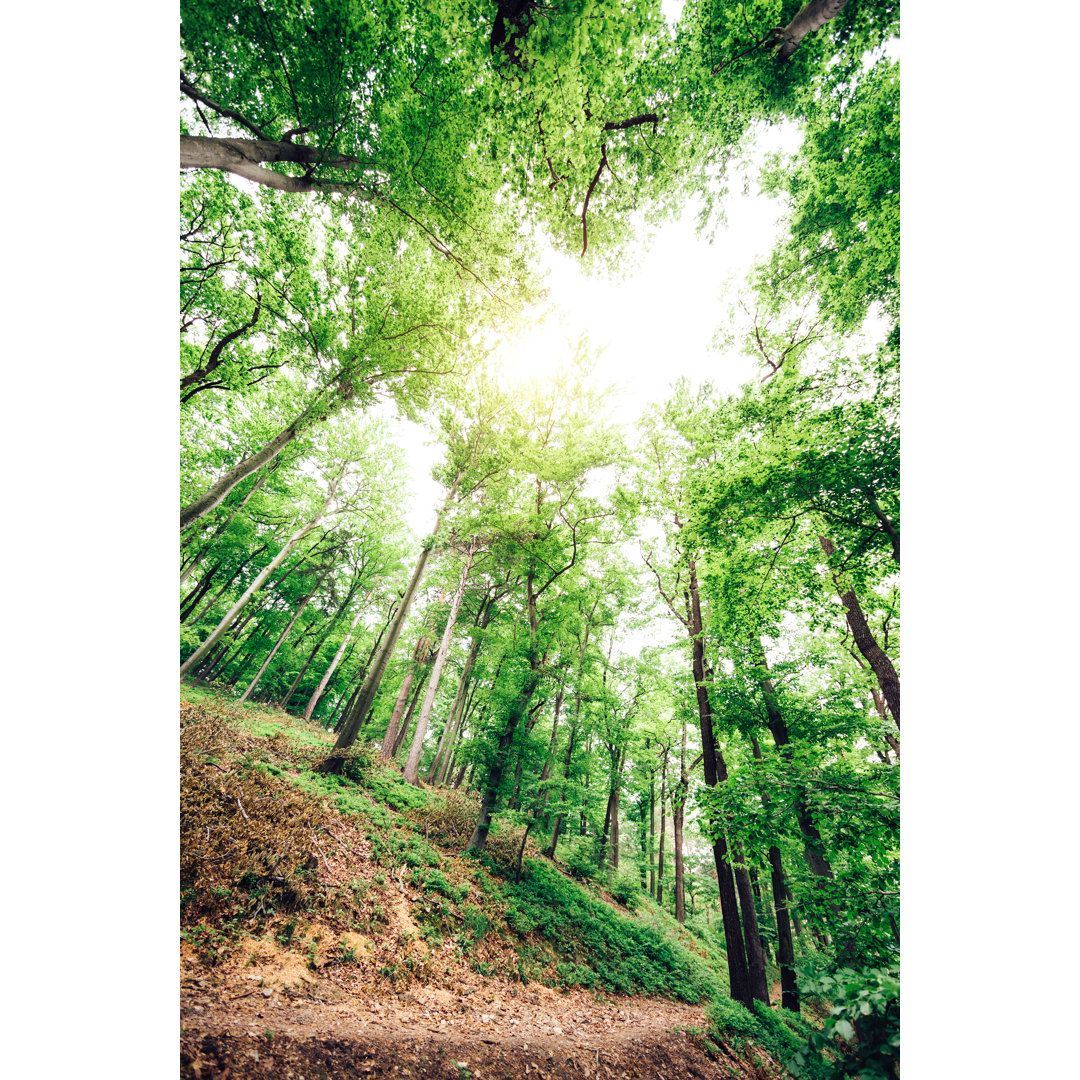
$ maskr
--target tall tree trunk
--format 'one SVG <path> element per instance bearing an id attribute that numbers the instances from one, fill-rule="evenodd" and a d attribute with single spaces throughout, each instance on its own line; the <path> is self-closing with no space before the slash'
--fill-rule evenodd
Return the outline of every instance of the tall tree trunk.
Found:
<path id="1" fill-rule="evenodd" d="M 807 865 L 813 875 L 832 880 L 833 873 L 824 853 L 824 845 L 801 791 L 793 804 L 804 843 L 804 854 Z M 785 721 L 779 707 L 775 688 L 769 677 L 765 675 L 758 678 L 766 710 L 767 724 L 777 749 L 783 759 L 788 762 L 793 761 L 789 735 Z M 766 655 L 760 639 L 754 638 L 754 644 L 760 666 L 766 673 L 769 669 Z"/>
<path id="2" fill-rule="evenodd" d="M 668 748 L 665 746 L 663 753 L 660 792 L 660 825 L 656 898 L 658 905 L 663 905 L 663 895 L 666 836 L 666 804 L 667 800 L 666 777 Z"/>
<path id="3" fill-rule="evenodd" d="M 549 791 L 547 783 L 550 777 L 552 765 L 557 751 L 559 718 L 564 695 L 564 682 L 561 680 L 555 697 L 552 732 L 549 742 L 548 750 L 541 773 L 539 784 L 540 788 L 538 813 L 543 811 L 547 802 Z M 546 827 L 547 816 L 545 813 L 544 818 Z"/>
<path id="4" fill-rule="evenodd" d="M 425 630 L 421 634 L 414 648 L 413 655 L 404 675 L 381 748 L 381 755 L 389 761 L 394 759 L 398 748 L 402 717 L 418 673 L 426 661 L 430 643 Z"/>
<path id="5" fill-rule="evenodd" d="M 734 877 L 728 859 L 727 841 L 722 832 L 722 823 L 716 822 L 717 838 L 713 844 L 727 954 L 730 991 L 733 998 L 750 1009 L 753 996 L 743 937 L 741 933 Z M 694 559 L 689 559 L 689 587 L 687 591 L 687 627 L 691 636 L 693 653 L 693 672 L 701 733 L 704 775 L 707 786 L 712 787 L 726 779 L 726 765 L 717 750 L 705 677 L 703 627 Z"/>
<path id="6" fill-rule="evenodd" d="M 369 591 L 367 598 L 359 605 L 347 632 L 342 641 L 334 657 L 315 690 L 308 701 L 303 715 L 305 720 L 310 720 L 313 712 L 343 656 L 350 639 L 359 621 L 365 606 L 371 595 Z"/>
<path id="7" fill-rule="evenodd" d="M 740 904 L 745 941 L 751 992 L 755 998 L 769 1006 L 769 994 L 763 946 L 761 941 L 752 887 L 742 851 L 736 847 L 734 853 L 737 861 L 733 867 Z"/>
<path id="8" fill-rule="evenodd" d="M 857 647 L 876 677 L 881 690 L 898 729 L 900 725 L 900 686 L 899 679 L 893 664 L 878 644 L 872 633 L 847 575 L 833 570 L 832 576 L 837 593 L 845 609 L 847 620 Z M 819 542 L 832 567 L 835 549 L 832 541 L 824 536 L 818 536 Z"/>
<path id="9" fill-rule="evenodd" d="M 563 762 L 562 777 L 564 784 L 569 779 L 572 756 L 577 736 L 582 698 L 580 687 L 583 665 L 592 623 L 599 601 L 599 597 L 594 602 L 585 623 L 582 638 L 579 649 L 578 678 L 575 690 L 574 711 Z M 564 814 L 560 812 L 556 816 L 550 841 L 542 854 L 554 860 L 560 835 L 564 822 Z"/>
<path id="10" fill-rule="evenodd" d="M 781 976 L 782 998 L 782 1007 L 798 1014 L 801 1009 L 794 965 L 794 952 L 791 927 L 786 898 L 786 886 L 782 867 L 781 854 L 777 846 L 772 845 L 769 850 L 769 857 L 774 910 L 777 928 L 777 958 Z"/>
<path id="11" fill-rule="evenodd" d="M 467 546 L 465 563 L 451 605 L 440 646 L 429 678 L 428 687 L 418 720 L 413 741 L 403 774 L 405 780 L 415 786 L 420 786 L 418 771 L 423 742 L 426 735 L 435 698 L 453 638 L 453 633 L 471 568 L 473 558 L 479 547 L 479 542 L 475 537 Z"/>
<path id="12" fill-rule="evenodd" d="M 361 691 L 366 678 L 366 674 L 370 668 L 374 655 L 379 648 L 383 637 L 393 617 L 398 600 L 391 605 L 387 619 L 376 636 L 369 653 L 367 660 L 356 675 L 357 685 L 348 700 L 343 710 L 336 720 L 333 726 L 334 732 L 339 731 Z"/>
<path id="13" fill-rule="evenodd" d="M 456 790 L 460 788 L 464 778 L 468 765 L 468 761 L 463 761 L 460 766 L 460 769 L 452 785 L 452 789 Z"/>
<path id="14" fill-rule="evenodd" d="M 482 850 L 485 846 L 491 823 L 491 819 L 497 800 L 514 735 L 520 723 L 526 718 L 529 703 L 540 681 L 539 657 L 534 666 L 530 664 L 531 668 L 519 693 L 506 718 L 484 788 L 477 824 L 465 850 Z"/>
<path id="15" fill-rule="evenodd" d="M 650 771 L 650 784 L 649 807 L 650 820 L 649 825 L 649 876 L 650 880 L 649 891 L 655 901 L 657 895 L 656 890 L 657 881 L 656 876 L 656 827 L 655 804 L 655 770 L 653 767 Z"/>

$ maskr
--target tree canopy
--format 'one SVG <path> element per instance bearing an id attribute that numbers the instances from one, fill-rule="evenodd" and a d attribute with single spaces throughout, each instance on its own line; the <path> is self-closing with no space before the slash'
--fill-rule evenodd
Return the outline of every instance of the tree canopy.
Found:
<path id="1" fill-rule="evenodd" d="M 249 702 L 273 705 L 337 733 L 316 773 L 346 785 L 364 752 L 400 766 L 409 785 L 472 792 L 476 820 L 465 850 L 482 859 L 492 837 L 514 833 L 520 882 L 530 835 L 550 860 L 625 897 L 647 894 L 714 954 L 735 1003 L 768 1005 L 773 974 L 792 1013 L 810 988 L 892 987 L 899 956 L 899 165 L 897 4 L 883 0 L 688 1 L 673 26 L 655 1 L 428 0 L 367 6 L 341 0 L 182 0 L 180 278 L 181 676 Z M 755 378 L 733 394 L 680 379 L 627 430 L 615 425 L 586 340 L 570 345 L 531 380 L 510 378 L 503 361 L 531 303 L 544 298 L 543 249 L 571 252 L 594 275 L 622 273 L 638 232 L 684 213 L 721 238 L 728 184 L 762 127 L 784 123 L 803 135 L 796 153 L 766 161 L 758 184 L 785 207 L 782 235 L 730 297 L 740 328 L 731 343 L 758 367 Z M 395 415 L 423 425 L 437 447 L 435 528 L 419 537 L 406 524 L 412 502 Z M 844 1062 L 892 1060 L 864 1029 Z"/>

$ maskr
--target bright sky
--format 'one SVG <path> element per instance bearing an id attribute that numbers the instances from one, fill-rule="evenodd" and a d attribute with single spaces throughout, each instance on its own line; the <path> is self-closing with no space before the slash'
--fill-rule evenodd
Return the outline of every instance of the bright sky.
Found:
<path id="1" fill-rule="evenodd" d="M 761 131 L 747 173 L 733 175 L 726 207 L 728 223 L 712 244 L 696 236 L 693 211 L 659 229 L 649 250 L 633 260 L 640 264 L 632 275 L 617 282 L 583 275 L 575 256 L 550 252 L 547 257 L 549 304 L 562 314 L 561 325 L 550 319 L 531 332 L 523 332 L 516 347 L 500 352 L 500 361 L 524 379 L 553 367 L 568 350 L 568 342 L 586 331 L 592 346 L 600 351 L 592 378 L 598 387 L 618 386 L 612 416 L 631 437 L 637 419 L 648 404 L 665 400 L 675 380 L 685 376 L 698 383 L 709 379 L 721 392 L 734 392 L 755 374 L 754 362 L 734 351 L 722 353 L 711 345 L 718 328 L 726 326 L 735 291 L 754 261 L 773 249 L 783 208 L 779 201 L 757 195 L 756 174 L 765 154 L 779 150 L 789 153 L 796 149 L 801 135 L 793 124 Z M 393 422 L 409 458 L 411 489 L 415 494 L 409 513 L 410 525 L 419 536 L 433 528 L 440 489 L 430 478 L 431 467 L 441 456 L 439 448 L 420 426 L 396 418 Z M 393 416 L 392 406 L 387 405 L 385 415 Z"/>

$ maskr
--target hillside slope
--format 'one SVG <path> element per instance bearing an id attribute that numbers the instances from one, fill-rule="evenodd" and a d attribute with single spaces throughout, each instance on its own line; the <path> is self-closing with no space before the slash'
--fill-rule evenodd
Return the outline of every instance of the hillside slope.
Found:
<path id="1" fill-rule="evenodd" d="M 357 753 L 344 777 L 324 777 L 311 770 L 331 744 L 324 732 L 280 713 L 236 706 L 203 691 L 184 689 L 181 710 L 181 1075 L 186 1078 L 266 1076 L 537 1077 L 780 1077 L 779 1047 L 797 1045 L 798 1034 L 774 1017 L 749 1017 L 730 1031 L 706 1018 L 705 1001 L 726 995 L 721 964 L 649 901 L 639 916 L 567 877 L 527 848 L 522 880 L 515 879 L 520 831 L 496 830 L 484 860 L 459 856 L 476 814 L 469 796 L 417 790 L 363 753 Z M 747 1035 L 768 1020 L 769 1052 Z"/>

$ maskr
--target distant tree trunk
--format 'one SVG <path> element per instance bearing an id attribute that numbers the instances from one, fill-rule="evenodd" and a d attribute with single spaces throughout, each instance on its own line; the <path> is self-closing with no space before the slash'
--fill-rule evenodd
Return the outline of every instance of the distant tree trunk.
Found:
<path id="1" fill-rule="evenodd" d="M 343 725 L 334 747 L 335 751 L 343 751 L 353 744 L 365 718 L 372 707 L 386 669 L 392 656 L 412 602 L 416 594 L 432 553 L 435 538 L 438 534 L 443 520 L 456 495 L 463 473 L 460 469 L 437 516 L 431 540 L 423 546 L 412 575 L 389 627 L 384 643 L 369 668 L 362 691 Z M 332 754 L 317 766 L 318 771 L 329 773 L 340 773 L 344 760 L 342 754 Z"/>
<path id="2" fill-rule="evenodd" d="M 416 684 L 414 692 L 405 715 L 400 729 L 392 747 L 392 759 L 396 760 L 410 729 L 413 716 L 421 694 L 425 688 L 428 672 L 423 670 L 420 678 Z"/>
<path id="3" fill-rule="evenodd" d="M 475 537 L 467 546 L 465 564 L 461 573 L 456 591 L 453 597 L 445 628 L 429 679 L 428 687 L 418 720 L 415 734 L 403 775 L 404 779 L 415 786 L 420 786 L 419 775 L 419 762 L 424 739 L 426 735 L 435 698 L 453 638 L 453 633 L 471 568 L 473 558 L 480 545 Z"/>
<path id="4" fill-rule="evenodd" d="M 539 784 L 540 788 L 538 813 L 544 810 L 547 802 L 549 791 L 547 783 L 550 777 L 552 765 L 557 751 L 559 718 L 564 695 L 564 684 L 561 680 L 555 697 L 552 732 L 549 742 L 548 750 L 541 773 Z M 547 818 L 545 813 L 545 828 Z"/>
<path id="5" fill-rule="evenodd" d="M 649 891 L 654 900 L 657 896 L 656 855 L 656 827 L 655 804 L 655 769 L 651 768 L 650 776 L 649 813 L 650 817 L 649 826 L 650 839 L 649 844 L 649 876 L 650 880 Z"/>
<path id="6" fill-rule="evenodd" d="M 309 699 L 303 715 L 305 720 L 310 720 L 313 712 L 343 656 L 350 639 L 360 619 L 366 603 L 370 598 L 370 591 L 368 597 L 359 604 L 349 628 L 342 641 L 334 657 L 315 690 Z"/>
<path id="7" fill-rule="evenodd" d="M 786 890 L 780 851 L 774 844 L 769 850 L 769 857 L 774 910 L 777 928 L 777 958 L 781 973 L 782 1007 L 798 1014 L 801 1009 L 794 965 L 794 952 L 791 928 L 786 899 Z"/>
<path id="8" fill-rule="evenodd" d="M 666 777 L 668 748 L 664 747 L 662 757 L 662 766 L 660 792 L 660 827 L 656 900 L 659 906 L 663 904 L 663 889 L 666 836 L 666 802 L 667 798 L 666 785 Z"/>
<path id="9" fill-rule="evenodd" d="M 454 782 L 451 787 L 455 790 L 459 789 L 463 781 L 468 764 L 468 762 L 464 761 L 460 764 L 460 769 Z"/>
<path id="10" fill-rule="evenodd" d="M 503 727 L 484 787 L 478 820 L 466 850 L 482 850 L 485 845 L 490 828 L 492 814 L 496 804 L 513 738 L 520 723 L 526 718 L 529 702 L 540 681 L 539 657 L 527 676 L 517 698 L 505 718 Z"/>
<path id="11" fill-rule="evenodd" d="M 240 698 L 241 703 L 247 700 L 300 617 L 314 594 L 315 589 L 305 597 L 268 654 L 251 682 Z"/>
<path id="12" fill-rule="evenodd" d="M 414 649 L 412 659 L 406 669 L 383 741 L 380 752 L 385 759 L 392 761 L 396 754 L 401 732 L 402 717 L 417 675 L 425 661 L 430 644 L 425 632 L 421 633 Z"/>
<path id="13" fill-rule="evenodd" d="M 832 880 L 833 873 L 824 853 L 823 841 L 803 796 L 800 792 L 794 802 L 796 816 L 804 841 L 804 853 L 807 865 L 813 875 Z M 758 678 L 764 700 L 768 727 L 778 751 L 784 760 L 791 762 L 792 754 L 786 723 L 780 710 L 775 688 L 767 675 Z M 766 655 L 760 639 L 755 639 L 754 643 L 758 656 L 758 664 L 766 673 L 769 669 Z"/>
<path id="14" fill-rule="evenodd" d="M 578 730 L 580 711 L 582 700 L 580 686 L 575 690 L 574 711 L 563 762 L 562 777 L 564 784 L 569 779 L 572 757 Z M 579 648 L 578 671 L 579 683 L 593 619 L 599 602 L 598 597 L 594 602 L 584 623 L 584 631 Z M 556 816 L 550 841 L 543 854 L 550 859 L 554 859 L 560 834 L 564 821 L 564 814 L 560 812 Z"/>
<path id="15" fill-rule="evenodd" d="M 224 585 L 201 608 L 191 621 L 198 623 L 235 581 L 256 556 L 262 553 L 267 548 L 268 544 L 263 544 L 242 561 Z M 181 613 L 181 622 L 188 622 L 189 614 Z"/>
<path id="16" fill-rule="evenodd" d="M 181 602 L 180 613 L 180 622 L 184 623 L 188 617 L 209 590 L 217 573 L 221 568 L 223 564 L 220 560 L 205 572 L 198 585 L 188 593 Z"/>
<path id="17" fill-rule="evenodd" d="M 680 777 L 672 794 L 672 813 L 675 871 L 675 918 L 681 925 L 686 923 L 684 872 L 683 841 L 684 812 L 689 783 L 686 758 L 687 740 L 687 726 L 684 720 L 682 725 L 681 738 Z"/>
<path id="18" fill-rule="evenodd" d="M 833 570 L 832 575 L 836 590 L 846 611 L 847 621 L 856 644 L 875 676 L 898 729 L 900 725 L 900 686 L 899 679 L 893 664 L 878 644 L 871 631 L 851 585 L 844 575 Z M 819 542 L 831 566 L 834 556 L 834 546 L 831 540 L 824 536 L 818 536 Z"/>
<path id="19" fill-rule="evenodd" d="M 494 607 L 493 598 L 489 592 L 480 604 L 474 624 L 480 632 L 472 640 L 446 724 L 427 778 L 428 782 L 444 783 L 454 744 L 463 722 L 466 710 L 466 700 L 469 682 L 482 644 L 482 634 L 489 624 Z"/>
<path id="20" fill-rule="evenodd" d="M 357 685 L 341 713 L 337 718 L 333 726 L 334 731 L 338 731 L 352 708 L 363 687 L 367 672 L 370 668 L 373 658 L 381 643 L 383 637 L 396 609 L 397 600 L 391 606 L 387 619 L 374 640 L 367 660 L 356 675 Z"/>
<path id="21" fill-rule="evenodd" d="M 265 569 L 258 575 L 241 597 L 223 618 L 217 627 L 211 634 L 181 666 L 180 671 L 181 678 L 186 675 L 224 634 L 232 621 L 254 594 L 270 576 L 283 562 L 304 536 L 308 535 L 322 517 L 323 509 L 311 522 L 296 529 L 278 554 Z"/>

